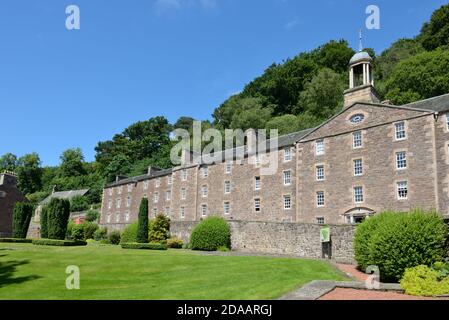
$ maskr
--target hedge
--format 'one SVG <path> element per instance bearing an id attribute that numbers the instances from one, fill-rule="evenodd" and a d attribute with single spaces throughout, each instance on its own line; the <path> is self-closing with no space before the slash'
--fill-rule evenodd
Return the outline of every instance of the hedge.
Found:
<path id="1" fill-rule="evenodd" d="M 47 206 L 43 206 L 41 210 L 40 219 L 40 234 L 41 238 L 48 238 L 48 215 Z"/>
<path id="2" fill-rule="evenodd" d="M 70 214 L 70 203 L 68 200 L 62 199 L 53 198 L 48 205 L 47 210 L 47 215 L 48 237 L 51 239 L 55 239 L 62 240 L 65 238 Z"/>
<path id="3" fill-rule="evenodd" d="M 33 245 L 37 245 L 56 246 L 86 246 L 88 242 L 82 241 L 75 241 L 65 240 L 45 239 L 33 239 L 32 242 Z"/>
<path id="4" fill-rule="evenodd" d="M 0 238 L 0 243 L 31 243 L 32 241 L 32 239 L 13 238 Z"/>
<path id="5" fill-rule="evenodd" d="M 33 211 L 33 207 L 31 204 L 23 202 L 19 202 L 15 204 L 13 211 L 13 216 L 12 237 L 15 238 L 22 238 L 22 239 L 26 238 L 32 215 Z"/>
<path id="6" fill-rule="evenodd" d="M 354 241 L 355 257 L 358 264 L 362 270 L 367 266 L 371 265 L 378 266 L 380 270 L 380 276 L 383 281 L 399 281 L 407 268 L 412 268 L 421 265 L 432 266 L 435 262 L 443 261 L 446 255 L 445 245 L 448 234 L 448 229 L 441 216 L 433 212 L 424 212 L 420 210 L 415 210 L 410 213 L 399 213 L 387 212 L 371 218 L 364 222 L 357 228 Z"/>
<path id="7" fill-rule="evenodd" d="M 231 235 L 230 228 L 228 224 L 223 218 L 216 216 L 211 217 L 207 218 L 197 225 L 192 232 L 190 240 L 190 245 L 191 249 L 195 250 L 212 251 L 216 251 L 220 247 L 225 247 L 230 248 L 231 244 Z"/>
<path id="8" fill-rule="evenodd" d="M 121 246 L 124 249 L 134 249 L 153 250 L 167 250 L 167 245 L 166 245 L 159 243 L 122 243 Z"/>
<path id="9" fill-rule="evenodd" d="M 146 198 L 142 198 L 141 201 L 139 210 L 138 223 L 136 238 L 136 242 L 141 243 L 148 243 L 149 221 L 149 216 L 148 218 L 149 213 L 148 206 L 148 199 Z"/>
<path id="10" fill-rule="evenodd" d="M 441 276 L 441 272 L 427 266 L 421 265 L 416 267 L 407 269 L 406 270 L 403 277 L 400 282 L 401 288 L 404 289 L 406 294 L 417 296 L 430 296 L 445 295 L 449 294 L 449 277 Z"/>
<path id="11" fill-rule="evenodd" d="M 183 241 L 181 239 L 177 238 L 171 238 L 167 240 L 167 247 L 169 248 L 178 249 L 182 249 L 183 247 Z"/>

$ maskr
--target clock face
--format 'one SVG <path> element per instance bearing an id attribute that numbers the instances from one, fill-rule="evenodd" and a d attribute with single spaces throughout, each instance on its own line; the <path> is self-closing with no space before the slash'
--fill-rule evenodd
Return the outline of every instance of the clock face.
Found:
<path id="1" fill-rule="evenodd" d="M 358 124 L 362 122 L 365 118 L 366 117 L 362 114 L 357 114 L 355 115 L 350 118 L 350 122 L 354 124 Z"/>

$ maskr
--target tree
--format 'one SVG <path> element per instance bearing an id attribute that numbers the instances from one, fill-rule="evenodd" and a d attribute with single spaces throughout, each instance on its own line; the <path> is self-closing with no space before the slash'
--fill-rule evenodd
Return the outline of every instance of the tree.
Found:
<path id="1" fill-rule="evenodd" d="M 146 198 L 142 198 L 139 211 L 138 223 L 137 238 L 138 239 L 136 239 L 138 243 L 148 243 L 148 239 L 149 227 L 148 229 L 149 221 L 149 216 L 148 218 L 149 213 L 148 208 L 148 199 Z"/>
<path id="2" fill-rule="evenodd" d="M 266 129 L 269 131 L 271 129 L 277 129 L 279 135 L 283 135 L 294 132 L 299 131 L 299 123 L 298 118 L 297 116 L 288 114 L 289 115 L 285 115 L 277 117 L 272 118 L 266 125 Z"/>
<path id="3" fill-rule="evenodd" d="M 27 154 L 20 158 L 19 157 L 17 169 L 18 185 L 19 189 L 25 194 L 30 194 L 40 190 L 42 186 L 42 169 L 40 168 L 41 162 L 38 153 L 30 153 L 32 154 Z"/>
<path id="4" fill-rule="evenodd" d="M 48 239 L 55 239 L 62 240 L 65 238 L 67 229 L 68 222 L 70 215 L 70 202 L 65 199 L 61 199 L 53 198 L 48 205 L 47 212 L 47 219 Z"/>
<path id="5" fill-rule="evenodd" d="M 11 153 L 5 153 L 0 159 L 0 171 L 5 171 L 3 170 L 15 172 L 17 165 L 17 156 Z"/>
<path id="6" fill-rule="evenodd" d="M 193 124 L 193 122 L 196 120 L 194 119 L 195 118 L 182 116 L 182 117 L 179 118 L 173 126 L 173 129 L 182 129 L 192 132 Z"/>
<path id="7" fill-rule="evenodd" d="M 33 207 L 31 204 L 22 202 L 17 202 L 13 210 L 13 238 L 25 239 L 27 235 L 29 226 L 31 219 L 33 211 Z"/>
<path id="8" fill-rule="evenodd" d="M 386 84 L 386 97 L 396 104 L 404 104 L 444 94 L 449 92 L 449 51 L 439 49 L 431 52 L 424 52 L 399 63 L 392 73 Z"/>
<path id="9" fill-rule="evenodd" d="M 449 4 L 446 4 L 439 9 L 433 12 L 432 16 L 429 22 L 424 25 L 418 38 L 421 42 L 424 48 L 429 51 L 434 50 L 443 46 L 447 46 L 449 43 Z"/>
<path id="10" fill-rule="evenodd" d="M 119 154 L 115 156 L 109 164 L 104 171 L 105 171 L 105 175 L 107 180 L 107 182 L 112 182 L 115 180 L 116 176 L 126 174 L 131 171 L 131 162 L 129 158 L 127 156 Z"/>
<path id="11" fill-rule="evenodd" d="M 96 210 L 89 210 L 86 214 L 86 220 L 90 222 L 94 222 L 97 221 L 100 215 L 100 213 Z"/>
<path id="12" fill-rule="evenodd" d="M 149 238 L 150 242 L 157 242 L 161 243 L 166 240 L 170 238 L 170 232 L 169 234 L 170 226 L 170 220 L 166 215 L 162 214 L 158 214 L 154 220 L 148 225 L 150 225 L 149 232 Z"/>
<path id="13" fill-rule="evenodd" d="M 43 206 L 41 210 L 40 217 L 40 234 L 41 238 L 45 239 L 48 238 L 48 215 L 47 206 Z"/>
<path id="14" fill-rule="evenodd" d="M 68 177 L 85 175 L 86 173 L 84 166 L 84 156 L 80 148 L 73 149 L 69 149 L 64 151 L 60 158 L 61 160 L 60 169 L 60 173 L 62 177 Z"/>
<path id="15" fill-rule="evenodd" d="M 334 71 L 339 73 L 346 72 L 348 67 L 348 63 L 351 58 L 355 53 L 346 40 L 340 40 L 338 41 L 332 40 L 327 43 L 312 51 L 312 57 L 320 67 L 328 68 Z"/>
<path id="16" fill-rule="evenodd" d="M 253 108 L 247 109 L 235 114 L 231 123 L 231 129 L 241 129 L 244 131 L 251 128 L 257 129 L 261 129 L 265 128 L 266 124 L 271 117 L 272 113 L 272 108 L 265 108 L 258 106 Z"/>
<path id="17" fill-rule="evenodd" d="M 87 210 L 89 207 L 89 203 L 86 197 L 82 196 L 74 196 L 70 201 L 70 211 L 73 212 L 81 212 Z"/>

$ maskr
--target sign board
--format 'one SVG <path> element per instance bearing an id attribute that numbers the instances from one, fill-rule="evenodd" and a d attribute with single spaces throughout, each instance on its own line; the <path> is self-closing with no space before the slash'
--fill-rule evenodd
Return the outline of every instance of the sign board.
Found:
<path id="1" fill-rule="evenodd" d="M 330 242 L 330 228 L 328 227 L 322 227 L 320 230 L 320 239 L 322 243 L 326 242 Z"/>

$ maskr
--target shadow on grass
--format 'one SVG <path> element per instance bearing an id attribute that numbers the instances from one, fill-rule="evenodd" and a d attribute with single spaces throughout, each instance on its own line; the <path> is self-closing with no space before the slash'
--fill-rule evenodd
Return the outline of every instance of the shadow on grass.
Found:
<path id="1" fill-rule="evenodd" d="M 18 284 L 38 279 L 41 276 L 34 275 L 18 277 L 14 277 L 15 272 L 17 271 L 17 267 L 24 265 L 29 263 L 29 260 L 17 260 L 13 261 L 0 262 L 0 288 L 13 284 Z"/>

